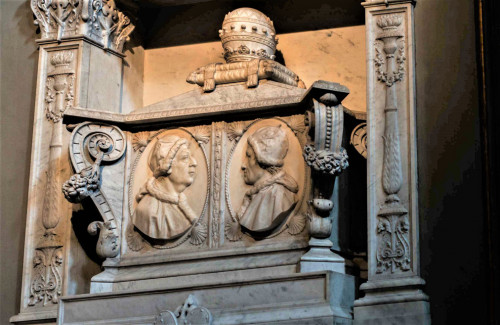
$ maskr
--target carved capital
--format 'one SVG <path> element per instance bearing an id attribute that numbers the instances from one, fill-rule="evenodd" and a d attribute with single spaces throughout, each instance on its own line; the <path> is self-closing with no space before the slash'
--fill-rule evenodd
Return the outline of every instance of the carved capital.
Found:
<path id="1" fill-rule="evenodd" d="M 129 40 L 129 36 L 135 27 L 131 22 L 130 18 L 118 9 L 114 0 L 31 0 L 31 8 L 35 17 L 35 25 L 39 26 L 41 31 L 41 38 L 45 40 L 55 40 L 60 41 L 66 37 L 81 36 L 89 37 L 102 44 L 104 48 L 108 48 L 118 52 L 122 52 L 124 43 Z"/>

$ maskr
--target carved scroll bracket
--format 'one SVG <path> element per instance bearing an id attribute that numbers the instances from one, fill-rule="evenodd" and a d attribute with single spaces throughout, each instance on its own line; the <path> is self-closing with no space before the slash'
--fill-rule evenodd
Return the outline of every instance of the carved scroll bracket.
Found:
<path id="1" fill-rule="evenodd" d="M 301 272 L 328 270 L 345 273 L 345 263 L 343 258 L 330 250 L 333 244 L 329 239 L 332 232 L 332 222 L 331 211 L 335 205 L 331 199 L 334 192 L 335 179 L 341 172 L 349 166 L 347 152 L 342 146 L 344 115 L 343 107 L 335 93 L 327 92 L 314 101 L 314 113 L 309 112 L 306 119 L 314 132 L 314 141 L 304 147 L 304 158 L 306 162 L 312 169 L 313 185 L 313 197 L 310 203 L 309 213 L 310 251 L 301 258 Z"/>
<path id="2" fill-rule="evenodd" d="M 88 122 L 85 122 L 78 125 L 73 131 L 71 137 L 70 153 L 72 164 L 76 172 L 69 180 L 64 183 L 62 190 L 67 200 L 74 203 L 79 202 L 88 197 L 92 199 L 101 214 L 103 221 L 96 221 L 90 224 L 88 228 L 88 232 L 93 235 L 99 233 L 99 238 L 96 250 L 98 255 L 104 258 L 116 257 L 119 252 L 119 234 L 115 217 L 110 205 L 105 195 L 100 188 L 101 177 L 100 176 L 101 164 L 114 162 L 121 158 L 125 152 L 126 148 L 126 138 L 122 131 L 117 127 L 104 124 Z"/>
<path id="3" fill-rule="evenodd" d="M 304 158 L 307 164 L 311 167 L 313 172 L 314 192 L 314 198 L 311 202 L 310 223 L 310 228 L 311 236 L 318 238 L 328 238 L 331 233 L 331 221 L 329 217 L 330 211 L 333 207 L 333 203 L 330 199 L 332 194 L 336 176 L 348 167 L 348 157 L 345 149 L 341 147 L 342 142 L 343 126 L 343 108 L 335 94 L 331 93 L 326 93 L 318 100 L 314 100 L 314 117 L 310 116 L 307 120 L 311 121 L 314 120 L 314 143 L 309 144 L 304 147 Z"/>

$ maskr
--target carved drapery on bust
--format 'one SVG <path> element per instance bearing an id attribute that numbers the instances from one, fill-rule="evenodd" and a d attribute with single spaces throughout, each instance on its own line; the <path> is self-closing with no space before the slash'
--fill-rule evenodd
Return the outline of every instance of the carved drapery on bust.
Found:
<path id="1" fill-rule="evenodd" d="M 133 219 L 134 225 L 144 234 L 153 239 L 167 240 L 175 238 L 181 235 L 198 219 L 190 206 L 183 191 L 193 183 L 195 175 L 197 163 L 190 151 L 188 140 L 175 135 L 168 135 L 158 139 L 149 159 L 149 164 L 154 176 L 146 181 L 136 197 L 138 202 Z"/>
<path id="2" fill-rule="evenodd" d="M 238 121 L 228 125 L 228 136 L 230 140 L 235 142 L 230 155 L 230 161 L 226 176 L 227 186 L 226 197 L 232 219 L 226 221 L 226 237 L 231 241 L 237 241 L 241 239 L 242 231 L 252 237 L 259 238 L 274 236 L 288 229 L 289 234 L 296 235 L 302 232 L 305 227 L 305 209 L 304 197 L 309 188 L 304 185 L 306 169 L 304 163 L 300 158 L 302 145 L 305 141 L 305 133 L 306 129 L 303 116 L 294 116 L 287 118 L 248 122 Z"/>
<path id="3" fill-rule="evenodd" d="M 178 246 L 190 238 L 190 243 L 194 245 L 201 245 L 207 237 L 207 230 L 206 223 L 200 221 L 206 210 L 206 200 L 197 200 L 192 198 L 193 192 L 205 197 L 207 187 L 206 160 L 204 150 L 200 145 L 209 141 L 204 126 L 199 126 L 188 130 L 170 130 L 150 138 L 144 131 L 134 136 L 136 146 L 138 154 L 133 172 L 133 181 L 130 194 L 132 219 L 127 234 L 129 247 L 134 251 L 139 251 L 144 248 L 145 240 L 157 248 L 172 248 Z"/>
<path id="4" fill-rule="evenodd" d="M 41 38 L 44 40 L 56 40 L 60 41 L 64 38 L 78 36 L 86 36 L 102 44 L 104 48 L 109 48 L 118 52 L 122 52 L 124 43 L 129 40 L 129 36 L 135 27 L 131 22 L 130 18 L 118 9 L 114 0 L 31 0 L 31 8 L 35 17 L 35 24 L 39 26 L 41 31 Z"/>
<path id="5" fill-rule="evenodd" d="M 247 229 L 253 231 L 266 231 L 271 229 L 281 222 L 294 207 L 297 200 L 295 195 L 298 191 L 297 182 L 283 170 L 284 159 L 288 151 L 288 140 L 285 132 L 281 129 L 281 125 L 276 127 L 265 127 L 258 130 L 248 138 L 248 142 L 244 160 L 241 166 L 245 183 L 252 186 L 246 193 L 238 215 L 240 224 Z"/>
<path id="6" fill-rule="evenodd" d="M 273 60 L 276 43 L 260 49 L 264 41 L 276 42 L 274 28 L 268 18 L 253 10 L 244 9 L 233 12 L 224 23 L 229 30 L 222 35 L 228 64 L 212 64 L 199 69 L 191 76 L 193 82 L 204 87 L 204 93 L 196 89 L 189 93 L 130 114 L 114 113 L 84 108 L 72 108 L 63 117 L 63 113 L 72 103 L 72 71 L 82 71 L 81 57 L 75 68 L 47 74 L 54 78 L 46 110 L 50 124 L 83 122 L 66 126 L 74 129 L 69 140 L 70 156 L 75 172 L 63 186 L 63 193 L 70 202 L 82 202 L 83 209 L 92 200 L 103 219 L 89 224 L 86 231 L 98 235 L 96 253 L 104 259 L 102 272 L 92 276 L 90 293 L 114 292 L 118 298 L 121 290 L 135 286 L 148 296 L 157 284 L 166 288 L 175 283 L 180 290 L 188 283 L 200 290 L 207 290 L 207 282 L 220 282 L 230 292 L 242 274 L 255 278 L 249 284 L 286 283 L 309 277 L 297 273 L 297 264 L 302 263 L 309 239 L 326 239 L 332 230 L 329 212 L 335 199 L 319 185 L 322 177 L 330 183 L 347 165 L 347 157 L 341 147 L 343 115 L 341 101 L 347 92 L 341 85 L 324 82 L 306 91 L 298 76 Z M 80 55 L 81 42 L 70 37 L 82 35 L 98 40 L 106 47 L 118 50 L 130 29 L 129 20 L 118 11 L 113 0 L 60 2 L 60 7 L 49 16 L 59 18 L 57 35 L 48 34 L 47 39 L 71 40 L 73 52 Z M 74 277 L 66 275 L 76 269 L 72 263 L 62 270 L 63 256 L 70 260 L 82 250 L 70 246 L 68 250 L 57 243 L 38 247 L 34 265 L 37 281 L 33 283 L 30 303 L 55 303 L 61 294 L 68 296 L 82 291 L 61 290 L 80 280 L 80 273 Z M 156 323 L 212 323 L 211 313 L 190 296 L 175 312 L 167 311 L 159 315 Z M 320 302 L 325 319 L 351 317 L 347 311 L 332 311 L 333 303 L 326 298 Z M 66 232 L 65 242 L 75 245 L 78 222 L 73 222 L 75 233 Z M 332 243 L 326 240 L 320 245 L 312 240 L 309 253 L 318 246 L 329 253 Z M 98 121 L 91 122 L 70 114 L 78 110 Z M 222 300 L 210 306 L 222 306 L 214 310 L 218 313 L 229 303 Z M 307 301 L 323 295 L 321 290 L 307 297 Z M 303 298 L 299 284 L 292 294 Z M 84 81 L 77 75 L 77 91 Z M 60 311 L 67 307 L 69 300 L 63 300 Z M 311 182 L 311 172 L 321 176 Z M 62 56 L 59 61 L 67 64 L 68 57 Z M 79 214 L 74 212 L 72 221 L 78 221 Z M 310 281 L 326 283 L 315 276 Z M 44 281 L 48 273 L 55 281 Z M 215 89 L 221 82 L 227 85 Z M 283 298 L 289 306 L 289 297 Z M 60 274 L 65 274 L 64 284 Z"/>

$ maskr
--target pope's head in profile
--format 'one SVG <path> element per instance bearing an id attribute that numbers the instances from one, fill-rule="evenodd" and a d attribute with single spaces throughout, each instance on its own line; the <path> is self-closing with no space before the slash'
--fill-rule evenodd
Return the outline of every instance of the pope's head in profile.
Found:
<path id="1" fill-rule="evenodd" d="M 238 213 L 239 222 L 246 229 L 252 231 L 269 231 L 279 225 L 295 206 L 298 189 L 297 182 L 284 171 L 284 160 L 288 152 L 289 143 L 286 133 L 280 125 L 260 128 L 248 138 L 246 149 L 241 168 L 245 183 L 252 186 L 246 193 Z"/>
<path id="2" fill-rule="evenodd" d="M 190 150 L 189 141 L 185 138 L 171 134 L 158 139 L 149 157 L 149 166 L 154 176 L 149 178 L 140 190 L 136 198 L 138 203 L 133 218 L 133 222 L 136 228 L 145 235 L 153 239 L 166 240 L 175 238 L 186 232 L 197 219 L 196 215 L 188 204 L 184 191 L 188 187 L 195 181 L 197 163 Z"/>

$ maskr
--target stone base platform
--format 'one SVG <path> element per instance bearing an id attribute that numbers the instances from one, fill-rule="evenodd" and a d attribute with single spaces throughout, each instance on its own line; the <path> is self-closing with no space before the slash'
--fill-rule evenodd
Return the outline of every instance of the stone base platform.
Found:
<path id="1" fill-rule="evenodd" d="M 352 308 L 354 300 L 354 277 L 330 271 L 325 272 L 303 273 L 275 276 L 249 276 L 246 280 L 222 279 L 215 281 L 211 279 L 203 284 L 192 285 L 184 283 L 174 284 L 164 288 L 160 287 L 144 290 L 126 290 L 115 292 L 86 294 L 62 297 L 60 301 L 58 324 L 116 324 L 154 324 L 155 317 L 165 310 L 173 310 L 182 305 L 189 295 L 193 293 L 200 305 L 211 311 L 214 324 L 352 324 Z"/>

